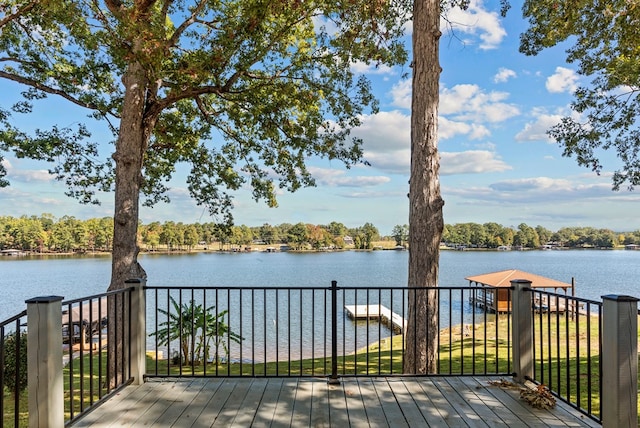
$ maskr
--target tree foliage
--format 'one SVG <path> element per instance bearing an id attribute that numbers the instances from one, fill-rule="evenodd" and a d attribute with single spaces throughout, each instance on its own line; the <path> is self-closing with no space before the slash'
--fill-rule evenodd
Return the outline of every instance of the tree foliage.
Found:
<path id="1" fill-rule="evenodd" d="M 612 176 L 613 189 L 617 190 L 625 185 L 631 190 L 640 183 L 640 34 L 637 30 L 640 23 L 640 7 L 635 1 L 615 0 L 604 2 L 593 2 L 582 0 L 563 2 L 552 0 L 527 0 L 523 7 L 524 16 L 529 20 L 529 28 L 521 37 L 520 51 L 532 56 L 545 49 L 566 41 L 570 45 L 566 51 L 568 62 L 578 64 L 578 73 L 591 79 L 590 84 L 579 87 L 576 91 L 571 106 L 577 115 L 566 117 L 548 132 L 563 147 L 565 156 L 574 157 L 580 165 L 588 167 L 599 174 L 605 167 L 603 151 L 610 150 L 615 152 L 622 163 Z"/>
<path id="2" fill-rule="evenodd" d="M 48 213 L 40 216 L 23 217 L 0 216 L 0 250 L 14 249 L 36 253 L 43 252 L 64 252 L 111 251 L 110 242 L 113 226 L 112 218 L 96 218 L 80 220 L 68 215 L 57 220 Z M 640 231 L 628 230 L 617 234 L 610 229 L 599 229 L 591 227 L 563 227 L 556 231 L 552 231 L 540 225 L 533 227 L 521 223 L 517 229 L 491 222 L 482 224 L 472 223 L 445 224 L 441 241 L 448 247 L 458 247 L 495 249 L 500 246 L 513 246 L 515 235 L 520 234 L 519 241 L 523 240 L 524 229 L 529 237 L 523 247 L 533 248 L 550 243 L 555 246 L 568 248 L 585 247 L 612 247 L 623 244 L 640 244 Z M 306 224 L 296 227 L 286 223 L 276 225 L 264 224 L 260 226 L 234 225 L 230 228 L 231 234 L 224 242 L 220 242 L 221 249 L 227 249 L 231 246 L 250 246 L 254 244 L 271 245 L 287 245 L 301 249 L 345 249 L 344 237 L 349 236 L 361 242 L 366 242 L 363 230 L 371 232 L 371 240 L 395 241 L 396 245 L 406 245 L 408 225 L 395 225 L 389 236 L 379 236 L 378 229 L 369 222 L 360 227 L 348 228 L 341 223 L 332 222 L 327 225 Z M 191 251 L 197 245 L 208 250 L 210 246 L 219 240 L 221 225 L 212 222 L 188 224 L 171 221 L 140 224 L 139 242 L 146 251 L 168 250 Z M 175 236 L 170 242 L 165 238 Z"/>
<path id="3" fill-rule="evenodd" d="M 2 339 L 4 358 L 4 365 L 1 369 L 3 370 L 4 386 L 11 392 L 23 392 L 27 387 L 28 376 L 27 357 L 27 332 L 14 332 L 6 335 Z"/>
<path id="4" fill-rule="evenodd" d="M 186 180 L 191 196 L 222 223 L 231 222 L 232 192 L 249 184 L 255 197 L 275 207 L 277 187 L 291 191 L 315 183 L 306 166 L 306 159 L 317 156 L 340 160 L 348 166 L 361 161 L 361 141 L 349 135 L 352 128 L 359 125 L 362 114 L 378 110 L 368 79 L 351 71 L 355 62 L 389 66 L 406 63 L 407 54 L 399 39 L 410 16 L 410 2 L 316 0 L 312 2 L 253 0 L 132 1 L 108 0 L 89 2 L 81 0 L 47 1 L 13 0 L 0 10 L 0 77 L 24 85 L 24 100 L 12 105 L 12 114 L 30 112 L 36 100 L 53 95 L 85 109 L 93 118 L 107 122 L 115 139 L 110 158 L 100 158 L 102 148 L 84 126 L 38 130 L 32 135 L 14 127 L 7 109 L 0 112 L 0 151 L 13 151 L 16 155 L 55 162 L 52 172 L 69 185 L 69 194 L 87 203 L 96 203 L 98 191 L 115 190 L 114 254 L 111 288 L 118 288 L 130 275 L 145 274 L 137 264 L 136 232 L 140 194 L 146 206 L 169 200 L 166 191 L 179 163 L 188 165 L 190 171 Z"/>

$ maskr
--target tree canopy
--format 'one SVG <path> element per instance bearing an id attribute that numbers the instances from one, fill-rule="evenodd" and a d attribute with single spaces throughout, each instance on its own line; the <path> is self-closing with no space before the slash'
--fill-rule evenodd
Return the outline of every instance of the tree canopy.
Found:
<path id="1" fill-rule="evenodd" d="M 565 117 L 548 134 L 563 146 L 565 156 L 575 157 L 579 165 L 586 166 L 599 173 L 604 170 L 603 150 L 614 150 L 622 164 L 613 174 L 612 183 L 615 190 L 625 185 L 631 190 L 640 183 L 640 76 L 640 34 L 637 29 L 640 24 L 640 6 L 634 1 L 615 0 L 604 2 L 593 2 L 582 0 L 567 2 L 551 0 L 534 1 L 528 0 L 523 5 L 524 16 L 529 20 L 529 28 L 521 37 L 520 51 L 532 56 L 547 48 L 565 42 L 569 45 L 567 51 L 567 62 L 578 64 L 578 73 L 591 78 L 590 84 L 579 87 L 576 91 L 571 106 L 577 115 Z"/>
<path id="2" fill-rule="evenodd" d="M 24 100 L 0 111 L 0 152 L 55 162 L 51 171 L 69 185 L 69 194 L 86 203 L 97 203 L 97 191 L 115 191 L 113 272 L 111 287 L 117 287 L 130 277 L 145 274 L 137 262 L 136 235 L 140 194 L 146 205 L 168 200 L 166 189 L 179 164 L 189 164 L 190 172 L 186 180 L 191 196 L 222 222 L 231 222 L 232 191 L 249 184 L 255 198 L 276 206 L 276 188 L 292 191 L 315 183 L 306 166 L 307 158 L 317 156 L 340 160 L 349 166 L 361 161 L 361 141 L 350 136 L 350 130 L 360 124 L 360 115 L 378 109 L 367 78 L 352 71 L 354 62 L 393 65 L 405 63 L 408 55 L 399 40 L 411 12 L 410 2 L 316 0 L 312 2 L 256 0 L 55 0 L 11 0 L 0 5 L 0 77 L 24 85 Z M 12 126 L 12 114 L 29 113 L 35 102 L 47 96 L 56 96 L 85 109 L 93 119 L 106 121 L 114 135 L 109 157 L 100 158 L 104 142 L 92 140 L 87 127 L 40 129 L 31 134 Z"/>

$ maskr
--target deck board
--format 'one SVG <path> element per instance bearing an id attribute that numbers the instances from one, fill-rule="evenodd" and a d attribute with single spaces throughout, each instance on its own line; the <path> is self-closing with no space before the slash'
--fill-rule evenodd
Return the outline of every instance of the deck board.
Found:
<path id="1" fill-rule="evenodd" d="M 404 418 L 409 427 L 426 426 L 426 421 L 413 396 L 408 390 L 406 386 L 406 382 L 401 379 L 394 378 L 388 380 L 388 384 L 394 395 L 399 405 Z"/>
<path id="2" fill-rule="evenodd" d="M 339 385 L 328 385 L 328 389 L 329 405 L 327 410 L 329 415 L 329 420 L 330 426 L 341 427 L 349 426 L 349 422 L 347 410 L 347 405 L 344 390 L 344 382 Z"/>
<path id="3" fill-rule="evenodd" d="M 365 406 L 365 412 L 370 426 L 377 427 L 387 427 L 388 423 L 382 408 L 379 403 L 378 395 L 373 384 L 374 380 L 369 378 L 363 378 L 358 383 L 360 396 Z"/>
<path id="4" fill-rule="evenodd" d="M 295 400 L 297 384 L 297 379 L 284 379 L 281 390 L 277 400 L 275 403 L 275 409 L 271 427 L 288 427 L 292 426 L 291 422 L 292 418 L 294 401 Z"/>
<path id="5" fill-rule="evenodd" d="M 507 426 L 511 428 L 542 427 L 596 427 L 601 426 L 560 402 L 554 410 L 534 409 L 519 399 L 519 390 L 490 385 L 491 378 L 477 377 L 439 377 L 417 378 L 407 377 L 345 378 L 337 385 L 329 385 L 324 378 L 270 378 L 257 378 L 153 379 L 140 386 L 128 386 L 70 426 L 75 427 L 157 426 L 182 428 L 209 427 L 333 427 L 340 428 L 355 427 L 486 427 Z"/>
<path id="6" fill-rule="evenodd" d="M 457 412 L 467 425 L 472 428 L 487 428 L 489 427 L 476 412 L 456 390 L 449 382 L 446 378 L 435 378 L 434 383 L 440 392 L 449 402 L 454 411 Z M 469 410 L 461 411 L 463 409 L 467 409 Z"/>
<path id="7" fill-rule="evenodd" d="M 270 427 L 273 421 L 276 410 L 276 406 L 280 396 L 283 385 L 283 378 L 276 378 L 267 380 L 265 378 L 266 383 L 260 404 L 256 407 L 252 426 L 258 428 L 263 428 Z"/>
<path id="8" fill-rule="evenodd" d="M 311 414 L 311 405 L 313 394 L 313 382 L 299 382 L 296 389 L 296 398 L 294 402 L 292 417 L 291 422 L 293 426 L 310 426 Z"/>
<path id="9" fill-rule="evenodd" d="M 313 396 L 311 400 L 311 426 L 319 428 L 326 428 L 330 427 L 330 422 L 328 410 L 329 406 L 328 388 L 326 386 L 324 380 L 312 383 L 313 387 Z"/>
<path id="10" fill-rule="evenodd" d="M 223 379 L 208 379 L 203 381 L 203 385 L 198 394 L 184 411 L 181 416 L 181 426 L 188 427 L 190 428 L 200 426 L 198 422 L 201 414 L 208 405 L 211 399 L 223 383 Z"/>

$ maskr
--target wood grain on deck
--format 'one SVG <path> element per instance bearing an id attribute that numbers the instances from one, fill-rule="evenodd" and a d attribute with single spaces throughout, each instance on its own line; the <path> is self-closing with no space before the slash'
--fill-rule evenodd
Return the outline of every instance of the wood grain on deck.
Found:
<path id="1" fill-rule="evenodd" d="M 596 427 L 600 425 L 561 403 L 553 410 L 541 410 L 533 408 L 519 399 L 517 390 L 500 388 L 489 384 L 489 377 L 373 378 L 344 378 L 339 385 L 329 385 L 325 379 L 293 378 L 270 378 L 153 379 L 140 386 L 129 386 L 71 426 L 76 427 L 131 427 L 146 426 L 169 427 L 405 427 L 558 427 Z"/>

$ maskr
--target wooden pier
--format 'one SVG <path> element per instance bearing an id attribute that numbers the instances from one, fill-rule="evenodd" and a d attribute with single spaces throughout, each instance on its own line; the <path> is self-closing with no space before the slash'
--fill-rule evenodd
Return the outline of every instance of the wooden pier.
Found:
<path id="1" fill-rule="evenodd" d="M 385 324 L 395 333 L 404 333 L 408 322 L 400 315 L 392 311 L 383 305 L 379 304 L 372 304 L 370 305 L 345 305 L 344 308 L 350 319 L 376 319 Z"/>

